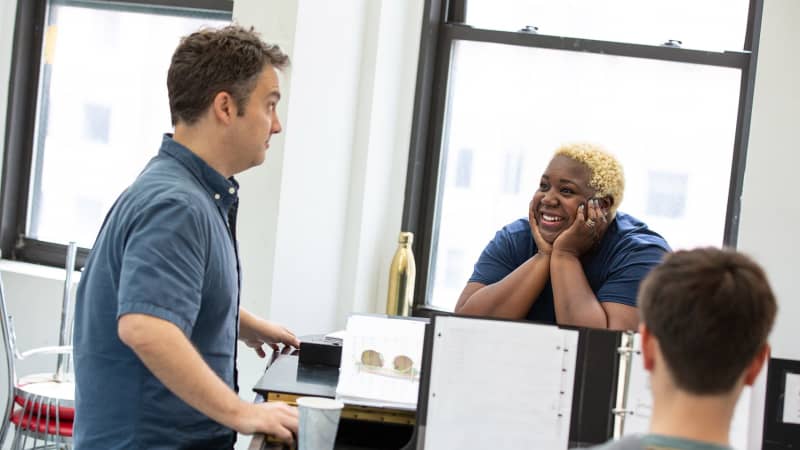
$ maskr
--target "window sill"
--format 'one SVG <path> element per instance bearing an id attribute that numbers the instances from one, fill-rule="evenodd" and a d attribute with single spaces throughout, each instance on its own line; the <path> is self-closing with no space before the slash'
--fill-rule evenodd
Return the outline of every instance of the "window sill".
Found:
<path id="1" fill-rule="evenodd" d="M 65 272 L 63 268 L 59 268 L 25 262 L 2 259 L 0 261 L 0 272 L 5 272 L 39 278 L 52 280 L 63 281 L 65 277 Z M 80 280 L 81 272 L 75 271 L 72 278 L 73 284 L 77 284 Z"/>

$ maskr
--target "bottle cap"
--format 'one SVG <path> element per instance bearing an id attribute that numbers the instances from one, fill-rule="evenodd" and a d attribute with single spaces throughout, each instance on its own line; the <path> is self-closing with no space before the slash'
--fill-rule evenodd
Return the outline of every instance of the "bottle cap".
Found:
<path id="1" fill-rule="evenodd" d="M 413 233 L 411 232 L 403 232 L 401 231 L 399 235 L 398 243 L 405 243 L 412 244 L 413 240 Z"/>

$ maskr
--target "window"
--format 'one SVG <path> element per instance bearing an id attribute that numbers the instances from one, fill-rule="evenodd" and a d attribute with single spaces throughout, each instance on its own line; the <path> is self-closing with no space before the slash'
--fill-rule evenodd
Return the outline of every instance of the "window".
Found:
<path id="1" fill-rule="evenodd" d="M 172 130 L 166 88 L 166 75 L 172 53 L 180 37 L 205 26 L 220 26 L 229 22 L 233 1 L 188 0 L 116 1 L 64 0 L 28 0 L 19 2 L 8 114 L 12 124 L 7 129 L 3 185 L 2 229 L 0 235 L 4 256 L 40 263 L 63 266 L 64 245 L 71 241 L 79 242 L 79 266 L 91 247 L 105 215 L 115 199 L 133 180 L 159 147 L 162 133 Z"/>
<path id="2" fill-rule="evenodd" d="M 628 0 L 568 0 L 553 3 L 542 0 L 428 0 L 424 19 L 403 227 L 416 233 L 417 284 L 415 305 L 451 311 L 483 248 L 504 225 L 527 216 L 528 204 L 553 151 L 561 144 L 579 141 L 597 142 L 613 152 L 625 166 L 626 190 L 620 210 L 636 216 L 665 237 L 674 249 L 704 245 L 735 245 L 754 73 L 754 63 L 761 9 L 761 0 L 690 2 L 685 0 L 663 3 Z M 467 191 L 442 180 L 460 177 L 461 164 L 452 163 L 467 146 L 473 152 L 472 185 Z M 460 249 L 464 261 L 457 266 L 449 263 Z"/>

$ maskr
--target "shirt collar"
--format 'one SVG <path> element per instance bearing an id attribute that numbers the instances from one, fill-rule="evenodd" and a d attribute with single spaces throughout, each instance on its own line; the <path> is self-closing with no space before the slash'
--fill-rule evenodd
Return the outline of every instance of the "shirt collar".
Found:
<path id="1" fill-rule="evenodd" d="M 213 201 L 223 207 L 225 211 L 228 211 L 232 205 L 238 201 L 239 184 L 234 177 L 226 178 L 210 166 L 201 158 L 185 146 L 175 141 L 171 133 L 165 133 L 162 142 L 159 152 L 160 155 L 166 155 L 175 159 L 189 170 L 203 186 L 210 196 Z"/>

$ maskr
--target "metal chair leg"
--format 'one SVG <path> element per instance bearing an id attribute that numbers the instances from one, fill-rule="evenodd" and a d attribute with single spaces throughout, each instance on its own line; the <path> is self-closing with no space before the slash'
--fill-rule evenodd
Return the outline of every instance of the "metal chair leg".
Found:
<path id="1" fill-rule="evenodd" d="M 39 405 L 35 407 L 36 411 L 36 416 L 35 429 L 33 449 L 37 446 L 40 434 L 39 429 L 42 423 L 41 419 L 42 413 L 42 409 L 44 397 L 38 396 L 34 402 L 34 405 Z M 42 442 L 46 445 L 46 439 Z M 45 439 L 44 436 L 41 438 Z"/>
<path id="2" fill-rule="evenodd" d="M 55 438 L 56 448 L 59 449 L 61 448 L 62 437 L 60 431 L 60 400 L 56 399 L 55 402 L 55 424 L 56 422 Z"/>
<path id="3" fill-rule="evenodd" d="M 48 398 L 46 402 L 47 404 L 46 406 L 47 408 L 45 412 L 45 431 L 46 443 L 50 441 L 49 437 L 51 436 L 49 428 L 50 428 L 50 412 L 52 404 L 52 398 Z"/>
<path id="4" fill-rule="evenodd" d="M 33 406 L 29 409 L 24 405 L 19 428 L 23 429 L 22 430 L 22 439 L 21 448 L 24 448 L 27 443 L 28 433 L 26 433 L 25 420 L 26 412 L 28 417 L 27 422 L 29 425 L 32 420 L 33 416 Z M 32 398 L 25 394 L 24 395 L 24 404 L 26 405 L 33 404 L 35 400 L 35 396 Z"/>
<path id="5" fill-rule="evenodd" d="M 36 449 L 38 442 L 38 436 L 36 432 L 38 432 L 38 417 L 41 411 L 40 408 L 37 408 L 37 405 L 41 406 L 39 396 L 35 395 L 32 401 L 33 406 L 31 409 L 31 413 L 27 428 L 28 433 L 31 437 L 33 441 L 32 448 Z M 34 412 L 37 416 L 36 423 L 37 424 L 34 433 L 31 433 L 31 429 L 33 421 Z"/>
<path id="6" fill-rule="evenodd" d="M 20 450 L 21 446 L 20 445 L 20 437 L 21 439 L 20 433 L 19 426 L 15 424 L 14 431 L 14 437 L 13 437 L 11 449 L 14 450 Z"/>

